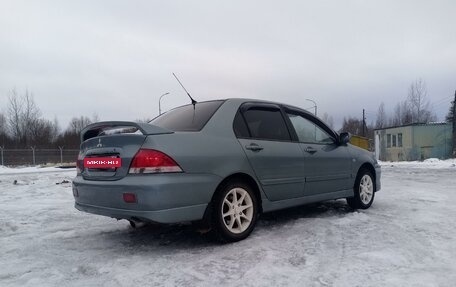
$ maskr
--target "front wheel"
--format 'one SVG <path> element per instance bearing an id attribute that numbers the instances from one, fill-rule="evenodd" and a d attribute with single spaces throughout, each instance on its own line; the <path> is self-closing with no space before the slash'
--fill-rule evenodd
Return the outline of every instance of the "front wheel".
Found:
<path id="1" fill-rule="evenodd" d="M 217 238 L 218 239 L 223 242 L 232 242 L 242 240 L 249 236 L 254 228 L 257 218 L 258 209 L 255 194 L 250 186 L 242 182 L 233 181 L 228 183 L 221 187 L 214 201 L 213 220 L 213 228 Z"/>
<path id="2" fill-rule="evenodd" d="M 369 208 L 372 204 L 374 199 L 375 193 L 375 187 L 372 173 L 368 170 L 364 170 L 359 173 L 356 179 L 354 187 L 354 197 L 347 198 L 348 205 L 354 209 L 365 209 Z"/>

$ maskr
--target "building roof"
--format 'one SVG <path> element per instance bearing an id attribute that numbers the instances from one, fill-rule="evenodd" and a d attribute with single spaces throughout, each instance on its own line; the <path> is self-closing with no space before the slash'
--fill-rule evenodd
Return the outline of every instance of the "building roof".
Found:
<path id="1" fill-rule="evenodd" d="M 435 126 L 448 125 L 451 123 L 445 122 L 431 122 L 427 123 L 414 123 L 402 125 L 385 127 L 383 128 L 377 128 L 373 130 L 381 130 L 397 128 L 403 127 L 414 126 Z"/>

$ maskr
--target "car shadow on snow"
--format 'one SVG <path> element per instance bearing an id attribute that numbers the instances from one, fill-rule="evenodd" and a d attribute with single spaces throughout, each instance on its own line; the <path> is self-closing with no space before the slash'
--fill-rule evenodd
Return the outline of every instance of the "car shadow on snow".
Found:
<path id="1" fill-rule="evenodd" d="M 125 220 L 125 229 L 121 229 L 104 234 L 104 240 L 111 240 L 121 244 L 128 248 L 135 248 L 139 246 L 160 246 L 161 248 L 169 246 L 173 249 L 181 249 L 195 248 L 195 250 L 201 247 L 213 247 L 221 245 L 211 237 L 211 233 L 204 233 L 192 224 L 178 224 L 168 225 L 150 224 L 140 228 L 132 228 Z M 274 227 L 284 226 L 298 219 L 309 218 L 343 217 L 354 211 L 345 203 L 345 200 L 333 200 L 326 202 L 311 204 L 263 214 L 259 218 L 256 228 L 257 231 Z"/>
<path id="2" fill-rule="evenodd" d="M 137 243 L 149 243 L 153 242 L 161 246 L 167 246 L 171 245 L 174 247 L 181 247 L 185 248 L 190 247 L 187 245 L 196 246 L 207 246 L 212 244 L 208 234 L 201 234 L 191 223 L 184 223 L 182 224 L 161 225 L 159 224 L 149 224 L 140 228 L 136 228 L 128 227 L 128 240 Z"/>
<path id="3" fill-rule="evenodd" d="M 339 217 L 343 217 L 350 213 L 354 210 L 347 205 L 345 200 L 332 200 L 330 201 L 322 202 L 294 207 L 282 210 L 262 214 L 258 223 L 258 227 L 276 225 L 283 225 L 289 223 L 298 219 L 307 218 L 316 218 Z"/>

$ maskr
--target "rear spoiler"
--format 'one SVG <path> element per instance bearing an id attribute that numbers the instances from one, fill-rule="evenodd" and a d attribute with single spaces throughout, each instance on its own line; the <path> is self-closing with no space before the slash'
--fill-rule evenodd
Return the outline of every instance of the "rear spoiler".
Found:
<path id="1" fill-rule="evenodd" d="M 169 134 L 173 133 L 173 131 L 166 129 L 153 125 L 146 123 L 142 123 L 123 121 L 107 121 L 103 122 L 99 122 L 91 124 L 85 127 L 81 132 L 81 143 L 88 139 L 98 136 L 105 132 L 109 130 L 120 129 L 118 130 L 127 129 L 131 133 L 136 131 L 140 131 L 144 135 Z"/>

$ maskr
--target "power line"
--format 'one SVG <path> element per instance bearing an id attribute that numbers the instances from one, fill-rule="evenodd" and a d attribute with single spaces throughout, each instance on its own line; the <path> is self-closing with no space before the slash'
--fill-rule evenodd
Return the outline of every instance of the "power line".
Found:
<path id="1" fill-rule="evenodd" d="M 446 101 L 450 101 L 452 98 L 452 96 L 448 96 L 448 97 L 443 98 L 436 101 L 432 103 L 429 104 L 433 105 L 438 105 L 448 102 Z"/>
<path id="2" fill-rule="evenodd" d="M 447 106 L 448 108 L 451 104 L 451 102 L 441 102 L 443 103 L 431 105 L 432 108 L 433 106 L 433 108 L 442 106 L 443 107 Z"/>

